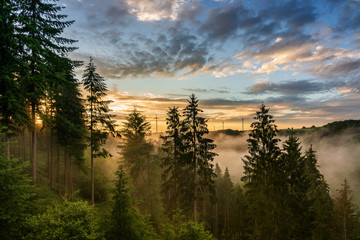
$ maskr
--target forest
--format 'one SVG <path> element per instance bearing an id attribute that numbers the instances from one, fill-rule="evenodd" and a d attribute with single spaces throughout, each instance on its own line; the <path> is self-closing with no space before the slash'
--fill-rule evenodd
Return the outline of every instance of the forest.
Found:
<path id="1" fill-rule="evenodd" d="M 150 123 L 144 114 L 135 108 L 127 116 L 123 123 L 118 124 L 106 98 L 108 90 L 105 79 L 98 73 L 93 57 L 86 63 L 71 60 L 67 55 L 75 49 L 76 40 L 64 38 L 60 34 L 74 22 L 66 19 L 56 1 L 32 0 L 2 0 L 0 7 L 0 208 L 0 239 L 49 239 L 196 240 L 222 239 L 227 240 L 279 240 L 284 239 L 319 240 L 360 239 L 360 217 L 359 210 L 353 199 L 352 188 L 344 175 L 340 186 L 330 194 L 330 187 L 319 167 L 317 152 L 312 146 L 304 150 L 298 136 L 315 128 L 278 130 L 269 108 L 262 104 L 254 115 L 251 130 L 246 132 L 229 130 L 210 133 L 198 99 L 193 93 L 187 100 L 185 108 L 181 109 L 177 106 L 169 106 L 166 121 L 167 130 L 157 138 L 152 135 Z M 247 152 L 244 157 L 235 160 L 243 163 L 243 169 L 222 168 L 214 161 L 218 154 L 214 138 L 217 134 L 246 135 Z M 334 122 L 324 126 L 323 138 L 348 128 L 359 128 L 359 121 Z M 76 79 L 75 70 L 81 66 L 85 66 L 81 79 Z M 241 179 L 235 180 L 230 176 L 230 171 L 243 173 Z M 280 141 L 280 137 L 285 137 L 286 141 Z"/>

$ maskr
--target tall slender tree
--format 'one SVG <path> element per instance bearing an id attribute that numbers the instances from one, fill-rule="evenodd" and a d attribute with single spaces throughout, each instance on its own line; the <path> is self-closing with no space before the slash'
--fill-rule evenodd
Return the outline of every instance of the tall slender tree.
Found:
<path id="1" fill-rule="evenodd" d="M 136 188 L 134 194 L 137 200 L 140 200 L 138 206 L 141 212 L 147 212 L 151 214 L 152 219 L 156 224 L 159 223 L 162 213 L 162 209 L 160 195 L 160 182 L 159 163 L 154 156 L 154 145 L 146 138 L 150 133 L 150 124 L 146 119 L 146 117 L 135 109 L 126 117 L 122 131 L 122 141 L 119 146 L 122 160 Z"/>
<path id="2" fill-rule="evenodd" d="M 293 135 L 290 135 L 283 145 L 283 152 L 281 157 L 283 170 L 286 178 L 287 189 L 286 204 L 289 211 L 287 215 L 288 221 L 292 223 L 287 230 L 288 230 L 288 239 L 311 239 L 313 226 L 313 213 L 311 210 L 312 201 L 309 200 L 308 195 L 310 188 L 310 180 L 306 172 L 305 158 L 302 156 L 300 143 L 298 138 Z"/>
<path id="3" fill-rule="evenodd" d="M 194 221 L 198 222 L 197 213 L 197 204 L 199 196 L 201 192 L 209 192 L 214 195 L 214 179 L 215 175 L 212 162 L 214 158 L 217 154 L 213 152 L 213 151 L 216 146 L 213 142 L 213 140 L 205 137 L 205 135 L 209 133 L 207 126 L 207 120 L 199 115 L 202 111 L 198 106 L 198 100 L 193 93 L 188 100 L 188 104 L 183 111 L 183 114 L 185 118 L 182 122 L 182 130 L 184 137 L 185 152 L 187 155 L 187 167 L 188 171 L 193 173 L 192 179 L 188 179 L 189 185 L 189 191 L 187 191 L 189 198 L 193 203 L 193 209 Z"/>
<path id="4" fill-rule="evenodd" d="M 246 194 L 249 204 L 249 212 L 251 220 L 252 239 L 282 239 L 283 233 L 282 229 L 287 227 L 281 224 L 281 219 L 283 216 L 283 207 L 284 179 L 282 175 L 280 156 L 281 152 L 278 146 L 279 139 L 276 138 L 277 128 L 272 117 L 269 113 L 269 109 L 262 104 L 259 111 L 256 112 L 255 120 L 251 125 L 252 129 L 249 135 L 248 144 L 248 148 L 249 154 L 245 156 L 243 160 L 244 164 L 244 175 L 242 179 L 245 183 Z"/>
<path id="5" fill-rule="evenodd" d="M 64 29 L 74 22 L 64 20 L 67 16 L 60 13 L 62 7 L 56 4 L 56 0 L 52 3 L 42 0 L 19 0 L 17 3 L 19 7 L 17 23 L 18 30 L 17 40 L 19 45 L 22 46 L 21 53 L 21 59 L 23 64 L 22 69 L 19 75 L 19 79 L 23 93 L 26 98 L 31 110 L 32 128 L 31 126 L 32 136 L 32 153 L 31 158 L 33 183 L 36 184 L 36 124 L 36 113 L 41 99 L 44 95 L 47 88 L 48 82 L 47 76 L 51 74 L 54 70 L 47 64 L 50 58 L 54 55 L 59 55 L 63 56 L 76 48 L 69 46 L 76 41 L 62 37 L 61 36 Z"/>
<path id="6" fill-rule="evenodd" d="M 352 196 L 352 191 L 346 179 L 344 181 L 341 185 L 341 189 L 337 189 L 337 193 L 334 199 L 334 212 L 335 216 L 334 216 L 337 240 L 338 239 L 344 240 L 357 239 L 356 233 L 356 229 L 359 224 L 358 220 L 356 215 L 357 207 L 353 201 Z"/>
<path id="7" fill-rule="evenodd" d="M 310 183 L 310 188 L 308 192 L 308 197 L 311 202 L 312 200 L 311 210 L 313 213 L 313 218 L 312 238 L 317 240 L 321 240 L 330 239 L 333 234 L 331 226 L 333 206 L 333 202 L 329 194 L 329 187 L 324 177 L 321 173 L 318 168 L 316 152 L 312 149 L 312 145 L 305 153 L 305 163 L 306 173 L 309 179 Z"/>
<path id="8" fill-rule="evenodd" d="M 106 141 L 110 134 L 116 137 L 117 133 L 115 130 L 114 120 L 112 120 L 113 115 L 109 114 L 110 110 L 108 106 L 110 102 L 102 99 L 107 95 L 107 87 L 104 78 L 99 75 L 96 71 L 96 67 L 93 61 L 92 57 L 90 57 L 90 61 L 85 70 L 82 78 L 85 90 L 86 90 L 91 94 L 87 96 L 87 127 L 90 133 L 88 140 L 90 146 L 91 174 L 91 204 L 94 204 L 94 196 L 95 192 L 94 187 L 94 158 L 102 157 L 106 157 L 110 156 L 109 152 L 104 148 L 102 146 Z"/>
<path id="9" fill-rule="evenodd" d="M 0 6 L 0 65 L 0 125 L 7 127 L 8 130 L 3 139 L 7 142 L 11 134 L 19 131 L 20 128 L 28 126 L 30 120 L 26 109 L 24 96 L 19 93 L 21 89 L 19 83 L 18 78 L 21 67 L 20 55 L 21 47 L 16 41 L 18 16 L 16 13 L 19 9 L 15 1 L 9 0 L 2 0 Z M 7 144 L 6 149 L 7 154 L 10 158 L 10 145 Z"/>
<path id="10" fill-rule="evenodd" d="M 178 107 L 173 107 L 168 110 L 166 121 L 167 125 L 166 135 L 161 137 L 163 141 L 162 150 L 164 152 L 164 156 L 162 160 L 162 166 L 164 169 L 163 176 L 162 194 L 163 192 L 164 199 L 166 199 L 166 208 L 168 211 L 175 210 L 179 203 L 185 203 L 185 201 L 182 201 L 184 197 L 183 195 L 185 187 L 187 183 L 186 181 L 183 181 L 184 177 L 189 172 L 184 171 L 185 163 L 184 154 L 183 135 L 181 131 L 182 126 L 178 109 Z"/>

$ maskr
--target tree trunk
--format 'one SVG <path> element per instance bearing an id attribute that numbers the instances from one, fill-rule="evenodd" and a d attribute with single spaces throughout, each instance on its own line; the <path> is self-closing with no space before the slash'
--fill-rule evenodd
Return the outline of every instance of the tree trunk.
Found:
<path id="1" fill-rule="evenodd" d="M 36 185 L 36 124 L 35 107 L 36 109 L 35 103 L 32 103 L 31 109 L 32 113 L 33 128 L 32 131 L 32 153 L 31 157 L 32 175 L 32 180 L 34 185 Z"/>
<path id="2" fill-rule="evenodd" d="M 58 195 L 61 196 L 61 192 L 60 177 L 60 146 L 58 142 L 57 144 L 57 181 Z"/>
<path id="3" fill-rule="evenodd" d="M 68 155 L 65 149 L 64 150 L 64 193 L 65 195 L 67 190 L 68 184 L 68 166 L 67 168 L 68 162 Z"/>
<path id="4" fill-rule="evenodd" d="M 53 173 L 53 129 L 51 126 L 50 133 L 50 186 L 52 190 L 54 188 Z"/>
<path id="5" fill-rule="evenodd" d="M 69 187 L 68 191 L 70 196 L 70 201 L 74 201 L 73 196 L 73 179 L 72 166 L 72 162 L 71 155 L 69 155 L 69 183 L 68 187 Z"/>
<path id="6" fill-rule="evenodd" d="M 215 207 L 215 237 L 218 237 L 219 219 L 218 218 L 218 202 L 216 202 Z"/>
<path id="7" fill-rule="evenodd" d="M 24 130 L 23 139 L 23 161 L 26 162 L 26 130 Z"/>
<path id="8" fill-rule="evenodd" d="M 46 132 L 47 146 L 47 169 L 49 184 L 51 180 L 50 179 L 51 174 L 50 171 L 51 171 L 50 168 L 51 170 L 50 161 L 50 150 L 51 152 L 50 145 L 50 136 L 51 138 L 49 131 L 49 130 L 48 128 Z"/>
<path id="9" fill-rule="evenodd" d="M 91 100 L 90 112 L 90 138 L 91 156 L 91 205 L 94 205 L 94 174 L 93 157 L 93 103 Z M 91 98 L 92 100 L 92 90 L 91 92 Z"/>

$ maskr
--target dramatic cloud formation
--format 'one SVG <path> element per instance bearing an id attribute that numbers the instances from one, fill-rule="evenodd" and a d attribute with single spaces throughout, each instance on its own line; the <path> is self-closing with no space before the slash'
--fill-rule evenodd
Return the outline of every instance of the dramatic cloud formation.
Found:
<path id="1" fill-rule="evenodd" d="M 88 61 L 89 56 L 94 57 L 99 73 L 107 79 L 109 86 L 116 85 L 121 92 L 112 91 L 114 101 L 113 106 L 120 116 L 135 107 L 151 113 L 155 112 L 164 118 L 167 107 L 174 105 L 182 105 L 188 95 L 194 93 L 198 96 L 206 112 L 214 126 L 219 122 L 226 121 L 234 128 L 239 128 L 239 122 L 244 116 L 250 124 L 252 114 L 261 102 L 265 102 L 280 118 L 280 126 L 299 126 L 309 124 L 324 124 L 330 121 L 360 117 L 358 101 L 360 89 L 360 2 L 356 0 L 335 1 L 331 0 L 309 1 L 273 1 L 257 0 L 253 1 L 187 0 L 89 0 L 85 1 L 61 0 L 70 19 L 75 19 L 75 24 L 66 30 L 65 35 L 78 40 L 79 49 L 70 55 L 74 59 Z M 81 76 L 81 68 L 76 75 Z"/>

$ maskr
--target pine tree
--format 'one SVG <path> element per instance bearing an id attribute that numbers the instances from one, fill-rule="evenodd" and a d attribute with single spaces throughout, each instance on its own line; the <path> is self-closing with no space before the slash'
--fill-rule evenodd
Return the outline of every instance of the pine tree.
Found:
<path id="1" fill-rule="evenodd" d="M 310 182 L 306 172 L 305 158 L 302 156 L 300 143 L 298 138 L 293 135 L 290 135 L 283 145 L 283 153 L 281 157 L 283 170 L 286 176 L 287 190 L 286 203 L 289 210 L 287 217 L 287 221 L 291 222 L 288 231 L 288 239 L 311 239 L 312 233 L 312 220 L 313 212 L 310 210 L 311 202 L 308 198 L 308 192 L 310 189 Z"/>
<path id="2" fill-rule="evenodd" d="M 333 208 L 333 202 L 329 194 L 329 187 L 325 180 L 323 175 L 320 172 L 318 168 L 316 152 L 312 149 L 311 145 L 310 148 L 306 151 L 305 156 L 306 173 L 309 179 L 310 183 L 310 187 L 308 193 L 308 198 L 312 203 L 310 209 L 311 212 L 313 212 L 313 220 L 312 239 L 316 240 L 320 240 L 331 239 L 332 233 L 331 223 L 331 219 Z"/>
<path id="3" fill-rule="evenodd" d="M 344 181 L 340 189 L 337 189 L 337 194 L 334 199 L 334 203 L 335 225 L 335 231 L 337 239 L 345 240 L 352 239 L 357 239 L 355 234 L 358 227 L 359 223 L 357 219 L 356 212 L 357 208 L 352 199 L 352 191 L 346 179 Z"/>
<path id="4" fill-rule="evenodd" d="M 135 109 L 126 117 L 126 121 L 123 126 L 122 133 L 123 140 L 119 146 L 121 152 L 122 162 L 124 163 L 136 189 L 135 194 L 136 200 L 140 200 L 138 206 L 141 211 L 150 213 L 152 219 L 155 224 L 159 224 L 162 214 L 162 209 L 160 195 L 160 182 L 159 163 L 153 154 L 154 148 L 153 144 L 145 138 L 150 134 L 150 123 L 146 120 L 145 116 Z"/>
<path id="5" fill-rule="evenodd" d="M 284 186 L 284 177 L 281 170 L 281 165 L 280 156 L 281 152 L 277 144 L 280 140 L 276 138 L 277 129 L 272 116 L 268 114 L 269 110 L 263 103 L 256 113 L 255 120 L 251 125 L 252 129 L 248 140 L 248 147 L 249 155 L 246 155 L 243 160 L 244 164 L 244 175 L 241 180 L 245 182 L 246 197 L 247 195 L 249 206 L 249 212 L 251 220 L 252 239 L 281 239 L 286 227 L 282 223 L 282 217 L 285 210 L 283 202 Z"/>
<path id="6" fill-rule="evenodd" d="M 90 61 L 85 70 L 82 78 L 85 90 L 86 90 L 91 94 L 87 96 L 87 127 L 90 133 L 88 140 L 90 146 L 91 170 L 91 204 L 94 204 L 94 196 L 95 192 L 94 185 L 94 158 L 102 157 L 106 157 L 110 156 L 107 150 L 101 147 L 105 143 L 109 135 L 117 136 L 118 135 L 115 129 L 114 121 L 112 119 L 113 115 L 109 114 L 110 110 L 108 106 L 110 102 L 102 99 L 106 96 L 108 90 L 104 81 L 105 81 L 96 71 L 96 67 L 94 63 L 92 58 L 90 56 Z"/>
<path id="7" fill-rule="evenodd" d="M 212 152 L 216 146 L 213 142 L 213 140 L 205 137 L 205 135 L 209 133 L 207 126 L 207 121 L 208 120 L 198 115 L 203 111 L 198 106 L 198 101 L 194 94 L 192 94 L 185 109 L 184 108 L 183 114 L 185 118 L 182 123 L 182 130 L 184 137 L 185 152 L 187 155 L 187 170 L 193 173 L 193 177 L 189 176 L 187 180 L 189 184 L 189 189 L 187 192 L 189 200 L 193 202 L 194 222 L 197 223 L 197 204 L 200 193 L 207 192 L 214 194 L 214 178 L 215 176 L 212 162 L 217 153 Z"/>
<path id="8" fill-rule="evenodd" d="M 72 195 L 72 160 L 77 160 L 78 163 L 83 160 L 83 153 L 86 146 L 85 141 L 85 127 L 84 116 L 85 110 L 83 105 L 79 88 L 80 83 L 74 78 L 73 70 L 76 63 L 71 62 L 66 59 L 62 59 L 65 61 L 60 69 L 63 69 L 63 77 L 66 81 L 66 84 L 58 87 L 55 106 L 57 110 L 55 116 L 56 125 L 55 125 L 59 142 L 65 150 L 65 168 L 64 170 L 65 174 L 64 184 L 65 182 L 64 190 L 68 187 L 70 198 Z"/>
<path id="9" fill-rule="evenodd" d="M 71 25 L 74 21 L 65 21 L 66 15 L 59 14 L 62 8 L 55 3 L 51 3 L 41 0 L 19 0 L 17 3 L 20 9 L 15 13 L 19 16 L 17 20 L 18 31 L 17 40 L 19 45 L 22 46 L 21 53 L 21 64 L 22 68 L 19 74 L 19 81 L 24 94 L 31 108 L 32 129 L 32 153 L 31 158 L 33 183 L 36 184 L 36 124 L 36 113 L 42 97 L 44 97 L 48 84 L 48 77 L 55 69 L 49 68 L 48 64 L 49 58 L 55 55 L 65 56 L 69 52 L 76 48 L 68 46 L 76 41 L 61 37 L 61 34 L 65 28 Z"/>
<path id="10" fill-rule="evenodd" d="M 144 217 L 139 214 L 137 210 L 134 206 L 134 202 L 130 195 L 130 191 L 128 187 L 128 181 L 124 170 L 122 165 L 119 165 L 116 175 L 114 197 L 114 205 L 111 217 L 111 225 L 110 229 L 107 234 L 107 239 L 132 240 L 149 239 L 153 239 L 155 236 L 155 234 L 151 227 L 150 223 Z"/>
<path id="11" fill-rule="evenodd" d="M 20 47 L 16 40 L 16 24 L 18 20 L 18 17 L 16 13 L 19 10 L 16 3 L 11 0 L 2 0 L 0 6 L 0 64 L 0 126 L 5 126 L 8 130 L 3 138 L 7 142 L 10 136 L 19 131 L 23 127 L 28 127 L 30 120 L 26 110 L 25 99 L 23 95 L 19 94 L 20 90 L 19 80 L 17 80 L 21 68 L 20 53 Z M 10 157 L 10 146 L 8 143 L 6 150 L 9 157 Z"/>
<path id="12" fill-rule="evenodd" d="M 184 192 L 185 186 L 187 183 L 183 181 L 185 174 L 189 174 L 184 170 L 185 163 L 184 160 L 184 156 L 183 135 L 181 131 L 181 124 L 180 115 L 178 111 L 178 107 L 174 107 L 169 109 L 166 120 L 167 126 L 166 135 L 161 137 L 163 141 L 162 150 L 165 155 L 162 160 L 161 166 L 165 169 L 162 176 L 163 178 L 162 192 L 166 203 L 166 207 L 168 211 L 175 210 L 178 204 L 185 202 L 181 200 L 185 197 L 182 195 Z"/>

